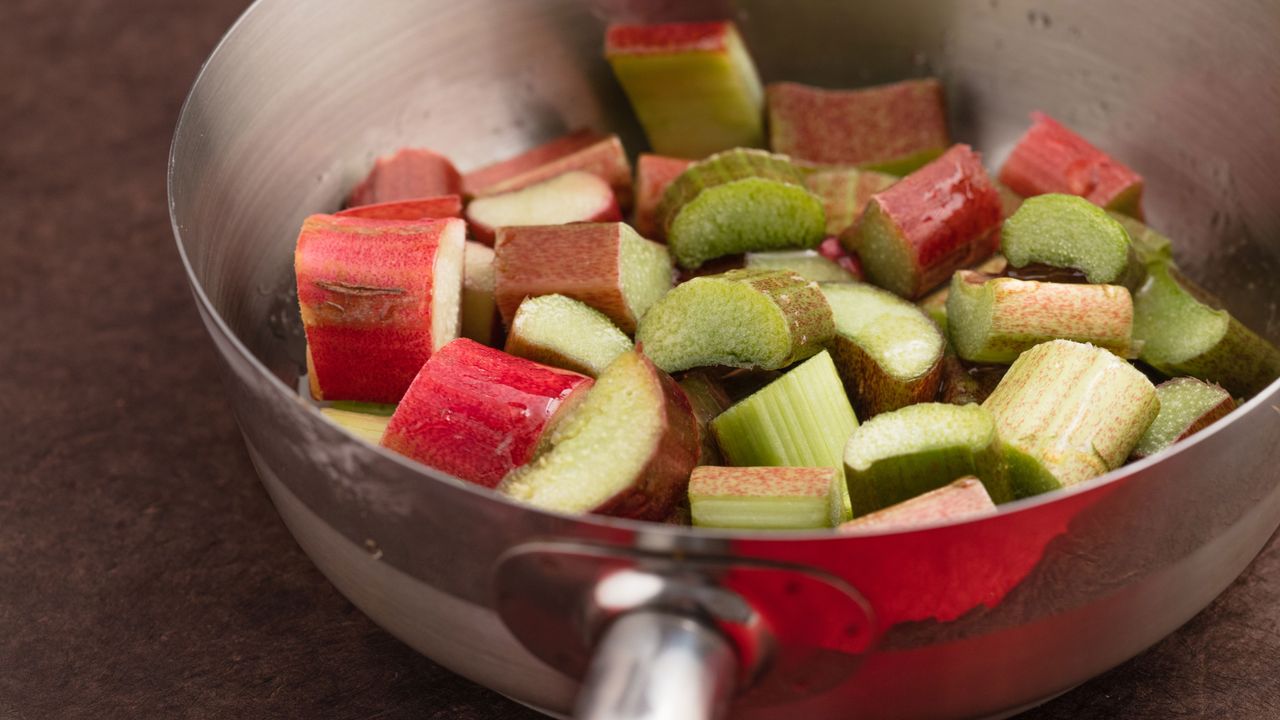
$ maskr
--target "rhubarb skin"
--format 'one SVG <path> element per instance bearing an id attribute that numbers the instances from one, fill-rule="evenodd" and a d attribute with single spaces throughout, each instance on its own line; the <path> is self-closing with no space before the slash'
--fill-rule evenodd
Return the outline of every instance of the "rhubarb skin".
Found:
<path id="1" fill-rule="evenodd" d="M 1009 277 L 991 277 L 963 269 L 953 276 L 946 310 L 948 334 L 959 357 L 969 362 L 1012 363 L 1023 352 L 1047 340 L 1065 339 L 1091 343 L 1125 357 L 1131 354 L 1134 312 L 1133 299 L 1128 291 L 1122 286 L 1025 281 Z"/>
<path id="2" fill-rule="evenodd" d="M 1021 196 L 1026 197 L 1050 193 L 1064 193 L 1083 197 L 1096 205 L 1142 219 L 1142 204 L 1143 180 L 1140 175 L 1093 145 L 1043 112 L 1033 112 L 1031 126 L 1015 146 L 999 173 L 999 181 Z"/>
<path id="3" fill-rule="evenodd" d="M 770 145 L 773 150 L 805 161 L 836 165 L 857 165 L 894 174 L 906 174 L 936 157 L 951 145 L 942 86 L 935 77 L 851 90 L 829 90 L 790 82 L 772 83 L 766 89 Z"/>
<path id="4" fill-rule="evenodd" d="M 304 220 L 295 251 L 295 269 L 301 315 L 307 339 L 312 390 L 318 399 L 397 403 L 419 370 L 435 350 L 458 336 L 465 224 L 459 219 L 437 219 L 411 222 L 315 215 Z"/>
<path id="5" fill-rule="evenodd" d="M 661 241 L 665 236 L 658 214 L 658 209 L 665 189 L 694 161 L 685 159 L 668 157 L 649 153 L 641 153 L 637 160 L 635 187 L 635 201 L 633 226 L 643 237 Z"/>
<path id="6" fill-rule="evenodd" d="M 451 195 L 461 195 L 463 191 L 462 177 L 449 159 L 431 150 L 414 148 L 406 148 L 389 155 L 379 157 L 365 179 L 353 188 L 346 201 L 348 207 L 373 205 L 396 201 Z"/>
<path id="7" fill-rule="evenodd" d="M 733 147 L 763 147 L 763 90 L 754 65 L 732 21 L 696 23 L 674 23 L 654 25 L 613 25 L 606 31 L 605 56 L 626 93 L 655 153 L 694 160 Z"/>
<path id="8" fill-rule="evenodd" d="M 997 508 L 982 482 L 974 477 L 965 477 L 945 486 L 873 513 L 868 514 L 840 525 L 839 532 L 852 534 L 906 530 L 928 525 L 973 519 L 994 514 Z"/>
<path id="9" fill-rule="evenodd" d="M 723 459 L 713 433 L 708 426 L 718 415 L 728 409 L 732 403 L 726 391 L 718 379 L 706 370 L 700 369 L 684 373 L 679 382 L 689 401 L 699 427 L 701 442 L 701 465 L 723 465 Z"/>
<path id="10" fill-rule="evenodd" d="M 1156 393 L 1160 403 L 1159 414 L 1141 438 L 1131 454 L 1131 459 L 1140 459 L 1155 454 L 1196 433 L 1224 417 L 1237 407 L 1236 402 L 1225 389 L 1217 385 L 1192 378 L 1176 378 L 1156 385 Z"/>
<path id="11" fill-rule="evenodd" d="M 350 207 L 335 213 L 340 217 L 354 217 L 370 219 L 397 220 L 413 221 L 417 220 L 462 217 L 462 204 L 461 197 L 457 195 L 444 195 L 435 197 L 393 201 L 375 204 Z"/>
<path id="12" fill-rule="evenodd" d="M 875 171 L 841 167 L 820 169 L 806 175 L 805 184 L 810 191 L 820 198 L 826 214 L 826 233 L 830 236 L 837 236 L 853 225 L 873 195 L 886 189 L 898 181 L 898 176 Z"/>
<path id="13" fill-rule="evenodd" d="M 568 409 L 543 438 L 534 458 L 527 464 L 511 471 L 497 487 L 499 492 L 536 507 L 561 512 L 587 512 L 643 520 L 664 521 L 685 499 L 690 474 L 698 462 L 700 441 L 698 427 L 687 397 L 673 378 L 656 368 L 642 353 L 632 351 L 619 356 L 599 377 L 592 389 L 581 402 Z"/>
<path id="14" fill-rule="evenodd" d="M 580 374 L 541 365 L 462 338 L 442 347 L 421 369 L 389 422 L 381 445 L 438 470 L 486 487 L 494 487 L 512 469 L 525 464 L 532 456 L 543 433 L 557 411 L 592 386 L 592 380 Z"/>
<path id="15" fill-rule="evenodd" d="M 966 145 L 956 145 L 941 156 L 882 192 L 873 195 L 859 221 L 841 236 L 841 243 L 849 250 L 857 253 L 870 281 L 908 299 L 916 299 L 950 278 L 955 270 L 983 260 L 996 252 L 998 239 L 993 231 L 1001 222 L 1001 201 L 998 193 L 982 166 L 979 155 Z"/>
<path id="16" fill-rule="evenodd" d="M 598 176 L 610 185 L 621 209 L 626 210 L 631 207 L 633 196 L 631 169 L 624 147 L 617 135 L 603 135 L 587 129 L 582 129 L 538 146 L 512 158 L 470 171 L 463 176 L 463 186 L 466 193 L 479 197 L 518 190 L 570 171 L 584 171 Z"/>
<path id="17" fill-rule="evenodd" d="M 1015 495 L 1025 497 L 1090 479 L 1122 465 L 1160 410 L 1154 386 L 1141 372 L 1106 350 L 1067 340 L 1056 340 L 1040 344 L 1020 355 L 983 406 L 994 416 L 998 433 L 1005 446 L 1005 454 Z"/>
<path id="18" fill-rule="evenodd" d="M 837 471 L 829 467 L 721 467 L 701 466 L 695 468 L 691 476 L 688 490 L 693 525 L 703 527 L 736 528 L 770 530 L 831 528 L 831 519 L 836 513 L 832 506 L 839 498 L 833 497 Z"/>
<path id="19" fill-rule="evenodd" d="M 509 327 L 521 302 L 526 298 L 560 293 L 601 311 L 625 333 L 634 333 L 640 318 L 671 287 L 673 272 L 670 256 L 662 245 L 644 239 L 623 223 L 578 223 L 567 225 L 508 227 L 499 229 L 495 250 L 495 298 L 505 324 Z"/>

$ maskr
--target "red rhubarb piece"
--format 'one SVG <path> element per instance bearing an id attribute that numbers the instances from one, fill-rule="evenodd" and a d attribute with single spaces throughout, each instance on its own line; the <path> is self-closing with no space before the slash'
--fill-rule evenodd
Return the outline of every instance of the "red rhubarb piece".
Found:
<path id="1" fill-rule="evenodd" d="M 304 221 L 295 250 L 295 269 L 301 314 L 307 338 L 312 391 L 318 399 L 397 403 L 431 353 L 458 335 L 465 224 L 460 219 L 434 219 L 414 222 L 314 215 Z"/>
<path id="2" fill-rule="evenodd" d="M 848 251 L 842 246 L 838 237 L 827 237 L 818 247 L 819 254 L 836 263 L 852 275 L 857 281 L 865 281 L 865 274 L 857 255 Z"/>
<path id="3" fill-rule="evenodd" d="M 1081 196 L 1099 206 L 1142 219 L 1141 199 L 1144 181 L 1138 173 L 1116 160 L 1043 112 L 1032 112 L 1032 126 L 1020 139 L 999 173 L 999 181 L 1023 198 L 1054 192 Z"/>
<path id="4" fill-rule="evenodd" d="M 370 219 L 397 220 L 409 221 L 438 218 L 462 217 L 462 203 L 459 195 L 444 195 L 442 196 L 394 201 L 369 205 L 353 206 L 340 211 L 336 215 L 342 217 L 354 217 Z"/>
<path id="5" fill-rule="evenodd" d="M 621 141 L 616 135 L 603 135 L 588 129 L 583 129 L 538 146 L 512 158 L 470 171 L 463 176 L 463 184 L 467 193 L 478 196 L 491 195 L 520 189 L 570 171 L 578 170 L 592 173 L 609 183 L 621 208 L 630 208 L 632 197 L 631 168 Z"/>
<path id="6" fill-rule="evenodd" d="M 637 161 L 635 191 L 634 228 L 644 237 L 661 241 L 663 235 L 657 212 L 663 193 L 668 185 L 694 161 L 642 152 Z"/>
<path id="7" fill-rule="evenodd" d="M 426 149 L 406 148 L 389 155 L 378 158 L 366 178 L 352 190 L 346 202 L 347 206 L 373 205 L 388 202 L 462 193 L 462 177 L 447 157 Z"/>
<path id="8" fill-rule="evenodd" d="M 572 397 L 592 386 L 592 380 L 583 375 L 538 364 L 461 337 L 440 349 L 423 365 L 393 415 L 380 444 L 438 470 L 487 487 L 494 487 L 510 470 L 528 462 L 550 420 Z"/>
<path id="9" fill-rule="evenodd" d="M 596 175 L 581 171 L 571 171 L 520 189 L 475 199 L 469 204 L 466 213 L 473 235 L 477 241 L 492 245 L 497 228 L 538 225 L 563 224 L 577 222 L 604 222 L 621 220 L 621 212 L 612 190 L 608 183 Z"/>

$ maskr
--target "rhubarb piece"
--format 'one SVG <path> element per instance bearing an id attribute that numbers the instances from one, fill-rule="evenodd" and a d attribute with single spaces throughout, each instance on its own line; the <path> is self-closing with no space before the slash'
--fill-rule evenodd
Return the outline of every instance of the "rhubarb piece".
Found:
<path id="1" fill-rule="evenodd" d="M 995 417 L 996 429 L 1005 446 L 1004 453 L 1014 494 L 1020 498 L 1081 482 L 1121 466 L 1154 419 L 1160 407 L 1153 384 L 1139 371 L 1107 350 L 1067 340 L 1055 340 L 1038 345 L 1020 355 L 983 406 Z"/>
<path id="2" fill-rule="evenodd" d="M 918 298 L 949 278 L 954 271 L 989 257 L 997 249 L 992 241 L 992 232 L 1000 222 L 1001 207 L 999 195 L 982 167 L 979 156 L 966 145 L 956 145 L 941 156 L 882 192 L 873 195 L 859 221 L 841 236 L 842 245 L 858 254 L 868 277 L 872 282 L 909 299 Z"/>
<path id="3" fill-rule="evenodd" d="M 648 153 L 641 153 L 638 158 L 636 172 L 635 189 L 634 227 L 644 238 L 661 239 L 665 237 L 658 215 L 658 209 L 664 191 L 671 182 L 688 168 L 692 161 L 679 158 L 674 158 Z"/>
<path id="4" fill-rule="evenodd" d="M 1138 442 L 1131 455 L 1131 459 L 1140 459 L 1157 453 L 1213 424 L 1236 408 L 1236 402 L 1223 387 L 1192 378 L 1176 378 L 1157 385 L 1155 390 L 1159 403 L 1159 413 Z"/>
<path id="5" fill-rule="evenodd" d="M 370 219 L 401 220 L 409 221 L 437 218 L 462 217 L 462 203 L 459 195 L 451 195 L 392 201 L 369 205 L 349 207 L 336 213 L 339 217 L 357 217 Z"/>
<path id="6" fill-rule="evenodd" d="M 734 147 L 759 147 L 763 145 L 763 92 L 756 69 L 733 22 L 708 22 L 649 25 L 611 25 L 606 34 L 605 55 L 644 129 L 651 147 L 658 154 L 694 159 Z"/>
<path id="7" fill-rule="evenodd" d="M 386 414 L 379 414 L 340 409 L 336 407 L 324 407 L 319 410 L 325 417 L 356 437 L 374 445 L 378 445 L 391 417 Z"/>
<path id="8" fill-rule="evenodd" d="M 1143 180 L 1136 172 L 1114 159 L 1043 112 L 1033 112 L 1031 126 L 1017 143 L 999 173 L 999 181 L 1021 196 L 1028 197 L 1050 193 L 1063 193 L 1080 196 L 1099 206 L 1141 219 Z"/>
<path id="9" fill-rule="evenodd" d="M 688 489 L 693 525 L 701 527 L 754 529 L 763 530 L 809 529 L 831 527 L 832 518 L 838 516 L 840 498 L 835 492 L 838 472 L 831 467 L 723 467 L 701 466 L 693 470 Z"/>
<path id="10" fill-rule="evenodd" d="M 381 445 L 440 471 L 486 487 L 493 487 L 511 470 L 529 461 L 547 425 L 558 411 L 574 405 L 593 383 L 590 379 L 576 373 L 547 367 L 461 337 L 442 348 L 423 366 L 391 418 Z"/>
<path id="11" fill-rule="evenodd" d="M 835 262 L 853 276 L 855 280 L 860 282 L 865 280 L 865 275 L 861 263 L 856 254 L 851 253 L 842 246 L 838 237 L 826 237 L 818 248 L 818 252 L 824 257 Z"/>
<path id="12" fill-rule="evenodd" d="M 744 266 L 748 269 L 771 270 L 787 270 L 795 273 L 807 280 L 815 282 L 851 282 L 859 280 L 844 267 L 824 256 L 815 250 L 791 250 L 751 253 L 747 253 L 744 258 Z"/>
<path id="13" fill-rule="evenodd" d="M 913 171 L 941 154 L 950 144 L 942 86 L 935 77 L 852 90 L 830 90 L 789 82 L 773 83 L 766 87 L 770 147 L 775 151 L 806 161 L 836 165 L 857 165 L 898 175 Z"/>
<path id="14" fill-rule="evenodd" d="M 485 196 L 519 190 L 571 171 L 584 171 L 598 176 L 609 184 L 621 208 L 625 210 L 631 206 L 632 198 L 631 169 L 622 143 L 616 135 L 601 135 L 589 130 L 580 130 L 539 146 L 510 159 L 473 170 L 463 175 L 463 184 L 466 192 L 474 196 Z"/>
<path id="15" fill-rule="evenodd" d="M 632 341 L 604 314 L 581 302 L 559 294 L 527 298 L 519 305 L 506 340 L 505 352 L 551 366 L 572 370 L 595 378 L 619 355 L 633 349 Z"/>
<path id="16" fill-rule="evenodd" d="M 508 473 L 496 489 L 510 497 L 547 510 L 574 513 L 587 512 L 646 520 L 665 520 L 686 495 L 689 476 L 698 461 L 699 443 L 697 425 L 685 394 L 670 376 L 660 371 L 639 352 L 623 353 L 602 373 L 584 400 L 568 410 L 549 432 L 531 462 Z"/>
<path id="17" fill-rule="evenodd" d="M 1148 267 L 1148 280 L 1135 295 L 1134 340 L 1142 343 L 1140 359 L 1168 376 L 1189 376 L 1219 384 L 1237 397 L 1249 397 L 1259 392 L 1280 375 L 1280 350 L 1235 319 L 1228 311 L 1215 308 L 1203 301 L 1208 296 L 1166 262 L 1153 262 Z"/>
<path id="18" fill-rule="evenodd" d="M 672 265 L 666 247 L 644 239 L 624 223 L 585 223 L 562 226 L 552 225 L 502 228 L 499 232 L 495 248 L 496 301 L 504 321 L 509 327 L 521 302 L 528 297 L 551 294 L 561 294 L 582 302 L 600 311 L 627 333 L 635 332 L 638 321 L 672 285 Z"/>
<path id="19" fill-rule="evenodd" d="M 974 477 L 964 477 L 950 484 L 903 502 L 844 523 L 837 529 L 842 533 L 880 532 L 911 529 L 946 522 L 956 522 L 994 514 L 997 509 L 982 482 Z"/>
<path id="20" fill-rule="evenodd" d="M 503 227 L 560 224 L 578 222 L 604 222 L 621 220 L 621 216 L 617 201 L 608 183 L 597 176 L 583 171 L 571 171 L 518 190 L 484 197 L 472 201 L 467 209 L 467 218 L 476 239 L 486 244 L 493 245 L 496 230 Z"/>
<path id="21" fill-rule="evenodd" d="M 1131 247 L 1129 236 L 1123 225 L 1113 219 L 1103 210 L 1085 199 L 1072 195 L 1051 193 L 1027 199 L 1003 225 L 1001 231 L 1001 252 L 1007 259 L 1011 268 L 1021 268 L 1035 263 L 1060 268 L 1073 268 L 1082 272 L 1089 283 L 1119 285 L 1136 289 L 1146 273 Z"/>
<path id="22" fill-rule="evenodd" d="M 946 334 L 947 327 L 946 314 L 946 304 L 950 294 L 950 282 L 931 292 L 916 303 Z M 1007 262 L 1003 255 L 997 254 L 972 267 L 971 269 L 982 274 L 993 276 L 1006 274 Z"/>
<path id="23" fill-rule="evenodd" d="M 1128 290 L 1121 286 L 1025 281 L 1009 277 L 991 277 L 975 272 L 961 270 L 953 278 L 946 306 L 948 334 L 959 357 L 970 362 L 1011 363 L 1025 350 L 1051 339 L 1065 339 L 1091 343 L 1126 357 L 1131 354 L 1134 316 L 1133 300 Z"/>
<path id="24" fill-rule="evenodd" d="M 411 222 L 314 215 L 305 219 L 298 238 L 294 260 L 299 302 L 308 346 L 308 361 L 313 393 L 317 399 L 397 403 L 421 367 L 434 351 L 458 336 L 465 224 L 459 219 L 437 219 Z"/>
<path id="25" fill-rule="evenodd" d="M 386 156 L 379 157 L 365 179 L 352 190 L 345 204 L 350 207 L 374 205 L 396 201 L 417 199 L 448 195 L 460 195 L 462 191 L 462 179 L 455 167 L 447 158 L 430 150 L 413 148 L 406 148 Z"/>
<path id="26" fill-rule="evenodd" d="M 1115 211 L 1108 211 L 1109 216 L 1121 224 L 1129 234 L 1131 247 L 1140 263 L 1146 265 L 1152 262 L 1173 260 L 1172 242 L 1169 238 L 1152 229 L 1139 220 Z"/>
<path id="27" fill-rule="evenodd" d="M 939 403 L 921 403 L 879 415 L 864 422 L 851 434 L 844 448 L 845 471 L 854 515 L 859 516 L 897 504 L 966 476 L 976 476 L 982 480 L 991 498 L 997 503 L 1014 499 L 1001 466 L 1002 457 L 994 420 L 989 412 L 980 405 L 961 406 Z"/>
<path id="28" fill-rule="evenodd" d="M 725 460 L 736 466 L 830 467 L 836 469 L 836 491 L 841 501 L 833 504 L 832 526 L 848 518 L 848 495 L 844 475 L 843 451 L 846 442 L 858 424 L 829 353 L 823 351 L 784 374 L 776 380 L 722 413 L 710 423 Z"/>
<path id="29" fill-rule="evenodd" d="M 727 392 L 718 380 L 705 370 L 695 370 L 685 374 L 679 381 L 680 386 L 686 393 L 698 424 L 701 441 L 700 464 L 705 465 L 723 465 L 723 459 L 713 434 L 709 427 L 710 422 L 732 404 Z"/>
<path id="30" fill-rule="evenodd" d="M 694 268 L 713 258 L 750 251 L 813 248 L 824 238 L 825 217 L 821 201 L 804 187 L 804 176 L 786 157 L 757 150 L 736 149 L 714 155 L 689 167 L 667 187 L 658 210 L 667 242 L 681 267 Z"/>
<path id="31" fill-rule="evenodd" d="M 931 399 L 936 395 L 941 377 L 941 365 L 945 344 L 942 334 L 921 309 L 889 292 L 866 284 L 844 283 L 828 283 L 820 286 L 832 310 L 836 332 L 830 347 L 837 369 L 859 417 L 866 419 L 882 413 Z"/>
<path id="32" fill-rule="evenodd" d="M 466 241 L 465 246 L 461 317 L 461 336 L 489 345 L 499 344 L 502 328 L 494 296 L 494 252 L 492 248 L 474 241 Z"/>
<path id="33" fill-rule="evenodd" d="M 779 369 L 817 353 L 833 336 L 834 330 L 830 308 L 817 285 L 790 271 L 742 270 L 693 279 L 672 289 L 645 314 L 636 333 L 637 341 L 658 366 L 669 372 L 716 365 L 770 370 Z"/>
<path id="34" fill-rule="evenodd" d="M 820 198 L 826 215 L 826 235 L 837 236 L 853 225 L 872 195 L 886 189 L 898 181 L 899 176 L 868 170 L 845 167 L 819 169 L 806 175 L 805 184 L 810 191 Z"/>

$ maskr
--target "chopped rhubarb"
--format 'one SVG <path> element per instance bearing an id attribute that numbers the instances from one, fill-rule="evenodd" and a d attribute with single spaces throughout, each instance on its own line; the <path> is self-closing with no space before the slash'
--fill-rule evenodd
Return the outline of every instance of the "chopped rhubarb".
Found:
<path id="1" fill-rule="evenodd" d="M 460 195 L 451 195 L 405 200 L 398 200 L 375 204 L 349 207 L 336 213 L 339 217 L 356 217 L 369 219 L 402 220 L 408 221 L 438 218 L 462 217 L 462 204 Z"/>
<path id="2" fill-rule="evenodd" d="M 547 367 L 462 338 L 442 347 L 421 369 L 390 420 L 381 443 L 386 447 L 448 474 L 488 487 L 494 487 L 509 471 L 526 463 L 531 458 L 546 427 L 558 410 L 592 386 L 592 380 L 578 373 Z"/>
<path id="3" fill-rule="evenodd" d="M 841 502 L 837 491 L 837 470 L 830 467 L 724 467 L 703 466 L 695 468 L 691 476 L 688 492 L 693 525 L 703 527 L 761 529 L 765 530 L 831 528 L 832 519 L 839 514 L 834 506 Z"/>
<path id="4" fill-rule="evenodd" d="M 605 222 L 621 220 L 620 209 L 612 190 L 606 181 L 593 174 L 581 171 L 571 171 L 520 189 L 474 199 L 468 207 L 466 215 L 475 239 L 492 246 L 497 229 L 507 227 L 560 224 L 579 222 Z"/>
<path id="5" fill-rule="evenodd" d="M 463 176 L 464 189 L 469 195 L 484 196 L 518 190 L 570 171 L 584 171 L 594 174 L 609 183 L 621 208 L 628 209 L 632 200 L 631 168 L 621 141 L 616 135 L 604 135 L 584 129 L 533 148 L 515 157 L 470 171 Z"/>
<path id="6" fill-rule="evenodd" d="M 993 514 L 998 510 L 982 482 L 974 477 L 966 477 L 940 488 L 873 513 L 862 516 L 839 526 L 839 531 L 843 533 L 881 532 L 895 530 L 905 530 L 942 522 L 966 520 Z"/>
<path id="7" fill-rule="evenodd" d="M 637 159 L 635 186 L 634 228 L 644 237 L 657 240 L 662 240 L 665 236 L 658 214 L 658 208 L 666 187 L 691 164 L 691 160 L 667 157 L 643 152 Z"/>
<path id="8" fill-rule="evenodd" d="M 999 173 L 999 180 L 1017 194 L 1027 197 L 1049 193 L 1063 193 L 1081 196 L 1099 206 L 1142 219 L 1143 177 L 1044 113 L 1033 112 L 1031 127 L 1018 142 Z"/>
<path id="9" fill-rule="evenodd" d="M 378 158 L 366 178 L 352 190 L 346 201 L 346 206 L 364 206 L 402 200 L 462 194 L 462 178 L 448 158 L 428 149 L 406 148 L 389 155 Z"/>
<path id="10" fill-rule="evenodd" d="M 838 236 L 855 223 L 873 194 L 886 189 L 899 180 L 898 176 L 873 171 L 854 168 L 828 168 L 810 172 L 805 179 L 805 186 L 821 199 L 826 215 L 826 231 L 829 236 Z"/>

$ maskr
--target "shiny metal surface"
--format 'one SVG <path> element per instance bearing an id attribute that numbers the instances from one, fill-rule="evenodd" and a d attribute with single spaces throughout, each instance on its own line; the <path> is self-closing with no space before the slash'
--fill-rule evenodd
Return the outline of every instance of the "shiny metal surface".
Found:
<path id="1" fill-rule="evenodd" d="M 575 717 L 581 720 L 714 720 L 725 716 L 734 688 L 736 660 L 730 641 L 697 620 L 662 612 L 638 611 L 621 616 L 609 626 L 596 654 L 576 706 Z"/>
<path id="2" fill-rule="evenodd" d="M 231 30 L 194 87 L 175 136 L 170 179 L 171 211 L 198 305 L 222 360 L 228 391 L 256 465 L 299 542 L 340 589 L 379 623 L 437 661 L 519 700 L 562 714 L 571 711 L 576 682 L 521 645 L 496 612 L 495 566 L 512 548 L 546 539 L 641 551 L 668 558 L 737 559 L 804 567 L 854 586 L 874 612 L 877 645 L 839 685 L 787 704 L 769 705 L 740 696 L 733 717 L 970 717 L 1001 714 L 1059 693 L 1140 652 L 1200 610 L 1236 576 L 1280 523 L 1280 381 L 1186 445 L 1066 492 L 1009 505 L 989 519 L 907 533 L 860 537 L 711 532 L 535 512 L 353 440 L 315 413 L 293 393 L 303 348 L 290 293 L 292 244 L 304 215 L 334 206 L 376 155 L 410 143 L 445 151 L 465 170 L 580 125 L 617 129 L 632 153 L 643 145 L 620 91 L 600 60 L 601 12 L 647 12 L 681 3 L 373 0 L 262 0 Z M 999 0 L 863 2 L 757 0 L 731 5 L 765 78 L 850 86 L 935 72 L 946 81 L 956 137 L 974 143 L 995 167 L 1036 107 L 1057 115 L 1147 175 L 1149 219 L 1174 237 L 1182 263 L 1250 325 L 1280 340 L 1280 195 L 1273 178 L 1280 154 L 1272 129 L 1280 111 L 1279 5 L 1241 0 L 1210 4 L 1192 1 L 1088 3 Z"/>

